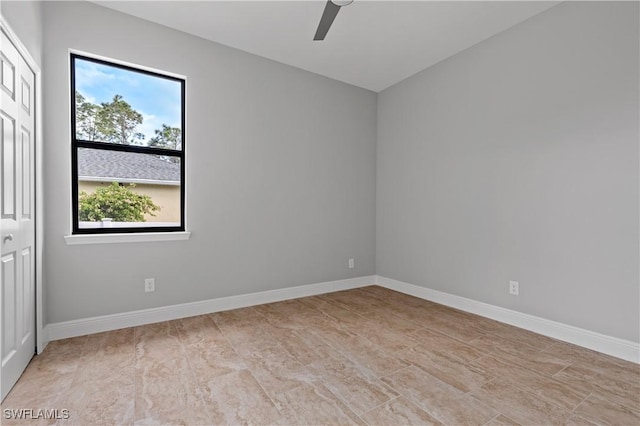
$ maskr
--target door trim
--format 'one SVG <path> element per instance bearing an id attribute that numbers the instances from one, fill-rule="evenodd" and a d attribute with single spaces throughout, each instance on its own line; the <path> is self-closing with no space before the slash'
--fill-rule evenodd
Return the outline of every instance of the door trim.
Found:
<path id="1" fill-rule="evenodd" d="M 42 88 L 41 69 L 1 13 L 0 16 L 0 30 L 4 32 L 17 49 L 35 75 L 35 165 L 35 243 L 35 281 L 36 304 L 35 308 L 36 318 L 36 352 L 40 355 L 48 343 L 49 339 L 44 330 L 43 305 L 43 278 L 42 274 L 43 268 L 43 183 L 42 175 L 43 167 L 42 149 L 43 145 L 42 136 Z"/>

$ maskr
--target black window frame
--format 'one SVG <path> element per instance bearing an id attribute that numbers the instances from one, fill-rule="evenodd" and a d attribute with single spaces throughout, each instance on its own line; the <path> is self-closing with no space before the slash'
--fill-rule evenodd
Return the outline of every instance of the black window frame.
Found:
<path id="1" fill-rule="evenodd" d="M 72 234 L 99 234 L 134 233 L 185 232 L 185 172 L 186 122 L 185 105 L 186 83 L 185 79 L 145 69 L 80 54 L 70 53 L 71 123 L 72 197 Z M 107 142 L 93 141 L 78 139 L 76 133 L 75 70 L 75 59 L 87 61 L 144 74 L 177 82 L 181 85 L 181 150 L 134 145 L 124 145 Z M 96 228 L 79 228 L 79 187 L 78 164 L 78 152 L 79 148 L 85 148 L 157 155 L 176 157 L 180 159 L 180 226 L 151 226 Z"/>

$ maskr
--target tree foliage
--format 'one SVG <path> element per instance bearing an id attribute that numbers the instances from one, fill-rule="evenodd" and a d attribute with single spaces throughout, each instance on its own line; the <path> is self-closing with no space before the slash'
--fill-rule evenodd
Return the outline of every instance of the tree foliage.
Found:
<path id="1" fill-rule="evenodd" d="M 82 139 L 91 140 L 95 140 L 98 138 L 97 115 L 100 106 L 88 102 L 80 92 L 76 90 L 75 94 L 76 110 L 76 115 L 77 137 Z"/>
<path id="2" fill-rule="evenodd" d="M 121 186 L 115 181 L 111 185 L 97 188 L 96 192 L 89 194 L 82 190 L 79 196 L 79 217 L 80 221 L 99 221 L 105 218 L 110 218 L 114 221 L 123 222 L 145 222 L 144 214 L 148 214 L 155 217 L 154 212 L 159 211 L 160 207 L 154 204 L 151 197 L 147 195 L 138 194 L 132 190 L 136 184 L 130 184 L 127 186 Z"/>
<path id="3" fill-rule="evenodd" d="M 159 130 L 155 130 L 155 136 L 149 139 L 149 146 L 179 150 L 181 147 L 182 133 L 180 128 L 172 127 L 162 123 L 162 128 Z"/>
<path id="4" fill-rule="evenodd" d="M 132 108 L 120 95 L 115 95 L 112 101 L 107 103 L 101 103 L 97 113 L 97 117 L 98 131 L 103 135 L 106 141 L 124 145 L 135 144 L 144 139 L 144 135 L 136 131 L 137 127 L 143 123 L 143 116 Z"/>
<path id="5" fill-rule="evenodd" d="M 119 144 L 130 145 L 134 144 L 138 145 L 143 143 L 145 136 L 138 130 L 144 119 L 141 113 L 137 111 L 120 95 L 115 95 L 111 102 L 105 102 L 98 104 L 91 103 L 77 90 L 75 94 L 76 112 L 76 138 L 92 141 L 101 141 Z M 160 129 L 155 130 L 155 136 L 150 139 L 147 145 L 172 149 L 181 149 L 182 134 L 181 129 L 162 124 Z"/>

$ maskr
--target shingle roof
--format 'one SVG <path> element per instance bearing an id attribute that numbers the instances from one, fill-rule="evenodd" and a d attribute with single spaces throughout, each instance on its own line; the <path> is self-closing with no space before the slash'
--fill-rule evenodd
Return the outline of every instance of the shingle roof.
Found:
<path id="1" fill-rule="evenodd" d="M 78 175 L 80 181 L 84 177 L 99 177 L 119 179 L 139 179 L 161 181 L 180 181 L 180 163 L 173 163 L 162 158 L 154 155 L 86 148 L 79 148 L 78 153 Z"/>

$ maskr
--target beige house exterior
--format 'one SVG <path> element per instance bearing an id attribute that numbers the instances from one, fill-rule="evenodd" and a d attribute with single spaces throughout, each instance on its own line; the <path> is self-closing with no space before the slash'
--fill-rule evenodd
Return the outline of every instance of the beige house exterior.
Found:
<path id="1" fill-rule="evenodd" d="M 125 185 L 136 184 L 131 190 L 139 194 L 150 196 L 154 204 L 160 207 L 160 210 L 155 212 L 155 216 L 145 215 L 146 223 L 160 222 L 164 224 L 169 223 L 180 223 L 180 165 L 160 156 L 144 154 L 92 149 L 80 149 L 78 153 L 78 192 L 94 193 L 101 186 L 108 186 L 115 182 Z"/>
<path id="2" fill-rule="evenodd" d="M 132 190 L 138 194 L 150 196 L 155 204 L 160 207 L 160 211 L 155 212 L 155 216 L 145 215 L 146 222 L 180 222 L 180 185 L 146 184 L 136 183 Z M 105 181 L 86 181 L 79 180 L 79 192 L 94 193 L 99 186 L 109 186 L 113 182 Z"/>

